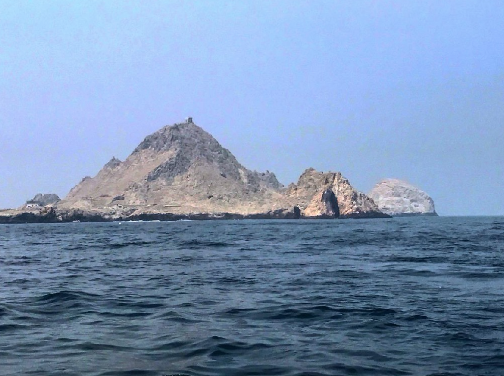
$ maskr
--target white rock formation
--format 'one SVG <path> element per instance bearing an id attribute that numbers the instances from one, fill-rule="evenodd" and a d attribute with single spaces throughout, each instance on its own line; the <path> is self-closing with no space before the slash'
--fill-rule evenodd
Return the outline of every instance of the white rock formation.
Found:
<path id="1" fill-rule="evenodd" d="M 381 211 L 392 216 L 405 216 L 428 215 L 437 216 L 432 198 L 426 193 L 418 188 L 404 181 L 396 179 L 386 179 L 379 182 L 371 191 L 368 196 L 373 199 Z"/>

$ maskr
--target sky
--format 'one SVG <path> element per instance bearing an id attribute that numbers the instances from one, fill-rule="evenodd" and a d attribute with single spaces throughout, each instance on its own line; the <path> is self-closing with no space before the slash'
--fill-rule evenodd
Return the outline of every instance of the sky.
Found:
<path id="1" fill-rule="evenodd" d="M 273 171 L 284 185 L 296 181 L 305 168 L 342 172 L 356 189 L 366 193 L 382 178 L 401 178 L 421 188 L 433 198 L 439 215 L 504 215 L 504 3 L 500 0 L 365 0 L 330 0 L 170 1 L 58 0 L 46 1 L 0 0 L 0 208 L 18 207 L 37 193 L 56 193 L 62 197 L 85 176 L 94 176 L 113 156 L 124 160 L 144 138 L 165 125 L 183 121 L 188 115 L 235 155 L 246 168 Z"/>

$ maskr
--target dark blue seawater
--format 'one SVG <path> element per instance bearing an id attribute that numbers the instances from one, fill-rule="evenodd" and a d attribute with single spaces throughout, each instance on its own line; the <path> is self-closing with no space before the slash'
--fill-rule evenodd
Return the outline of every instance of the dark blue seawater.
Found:
<path id="1" fill-rule="evenodd" d="M 504 375 L 504 218 L 500 217 L 442 218 L 399 218 L 386 220 L 224 221 L 86 224 L 0 225 L 0 375 L 159 375 Z"/>

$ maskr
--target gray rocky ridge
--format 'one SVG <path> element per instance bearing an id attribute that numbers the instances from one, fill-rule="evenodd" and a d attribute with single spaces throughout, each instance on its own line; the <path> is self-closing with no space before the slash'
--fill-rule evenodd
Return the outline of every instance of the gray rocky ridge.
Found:
<path id="1" fill-rule="evenodd" d="M 381 211 L 392 216 L 418 216 L 422 215 L 429 216 L 437 216 L 435 209 L 433 200 L 428 194 L 416 187 L 404 181 L 396 179 L 384 179 L 375 185 L 368 196 L 373 199 Z"/>
<path id="2" fill-rule="evenodd" d="M 56 194 L 45 194 L 37 193 L 32 199 L 27 201 L 25 205 L 36 205 L 40 206 L 53 205 L 59 202 L 60 201 L 60 197 Z"/>

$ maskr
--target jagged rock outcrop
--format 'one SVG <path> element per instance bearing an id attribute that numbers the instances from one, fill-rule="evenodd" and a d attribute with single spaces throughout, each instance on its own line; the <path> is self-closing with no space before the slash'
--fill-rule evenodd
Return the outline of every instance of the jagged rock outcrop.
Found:
<path id="1" fill-rule="evenodd" d="M 331 211 L 326 209 L 328 204 L 316 204 L 316 200 L 321 200 L 325 193 L 328 198 L 329 191 L 334 194 L 339 209 L 333 211 L 338 214 L 340 218 L 358 218 L 389 217 L 381 212 L 373 201 L 364 194 L 354 189 L 346 178 L 339 172 L 329 172 L 325 173 L 317 171 L 313 168 L 309 168 L 303 172 L 299 179 L 297 184 L 291 184 L 287 189 L 285 196 L 299 207 L 303 216 L 312 217 L 327 217 Z"/>
<path id="2" fill-rule="evenodd" d="M 392 216 L 437 216 L 435 209 L 434 202 L 428 194 L 416 187 L 404 181 L 396 179 L 385 179 L 376 184 L 369 194 L 378 206 L 380 210 Z"/>
<path id="3" fill-rule="evenodd" d="M 78 222 L 99 222 L 112 221 L 114 218 L 98 211 L 92 212 L 87 212 L 76 209 L 66 210 L 57 209 L 51 206 L 48 206 L 33 210 L 20 209 L 22 210 L 13 209 L 0 211 L 0 224 L 40 223 Z"/>
<path id="4" fill-rule="evenodd" d="M 268 171 L 264 173 L 249 170 L 239 163 L 229 150 L 225 149 L 209 134 L 190 121 L 166 127 L 146 137 L 124 162 L 113 157 L 93 178 L 87 177 L 71 190 L 65 199 L 58 204 L 58 210 L 79 210 L 89 214 L 98 213 L 107 219 L 148 219 L 196 218 L 201 219 L 234 218 L 295 218 L 304 217 L 317 218 L 384 217 L 371 199 L 354 189 L 340 173 L 322 173 L 309 168 L 300 177 L 298 183 L 285 188 L 279 183 L 275 175 Z"/>
<path id="5" fill-rule="evenodd" d="M 44 194 L 38 193 L 32 199 L 27 201 L 25 205 L 35 205 L 43 207 L 41 206 L 53 205 L 59 202 L 60 200 L 59 196 L 56 194 Z"/>

